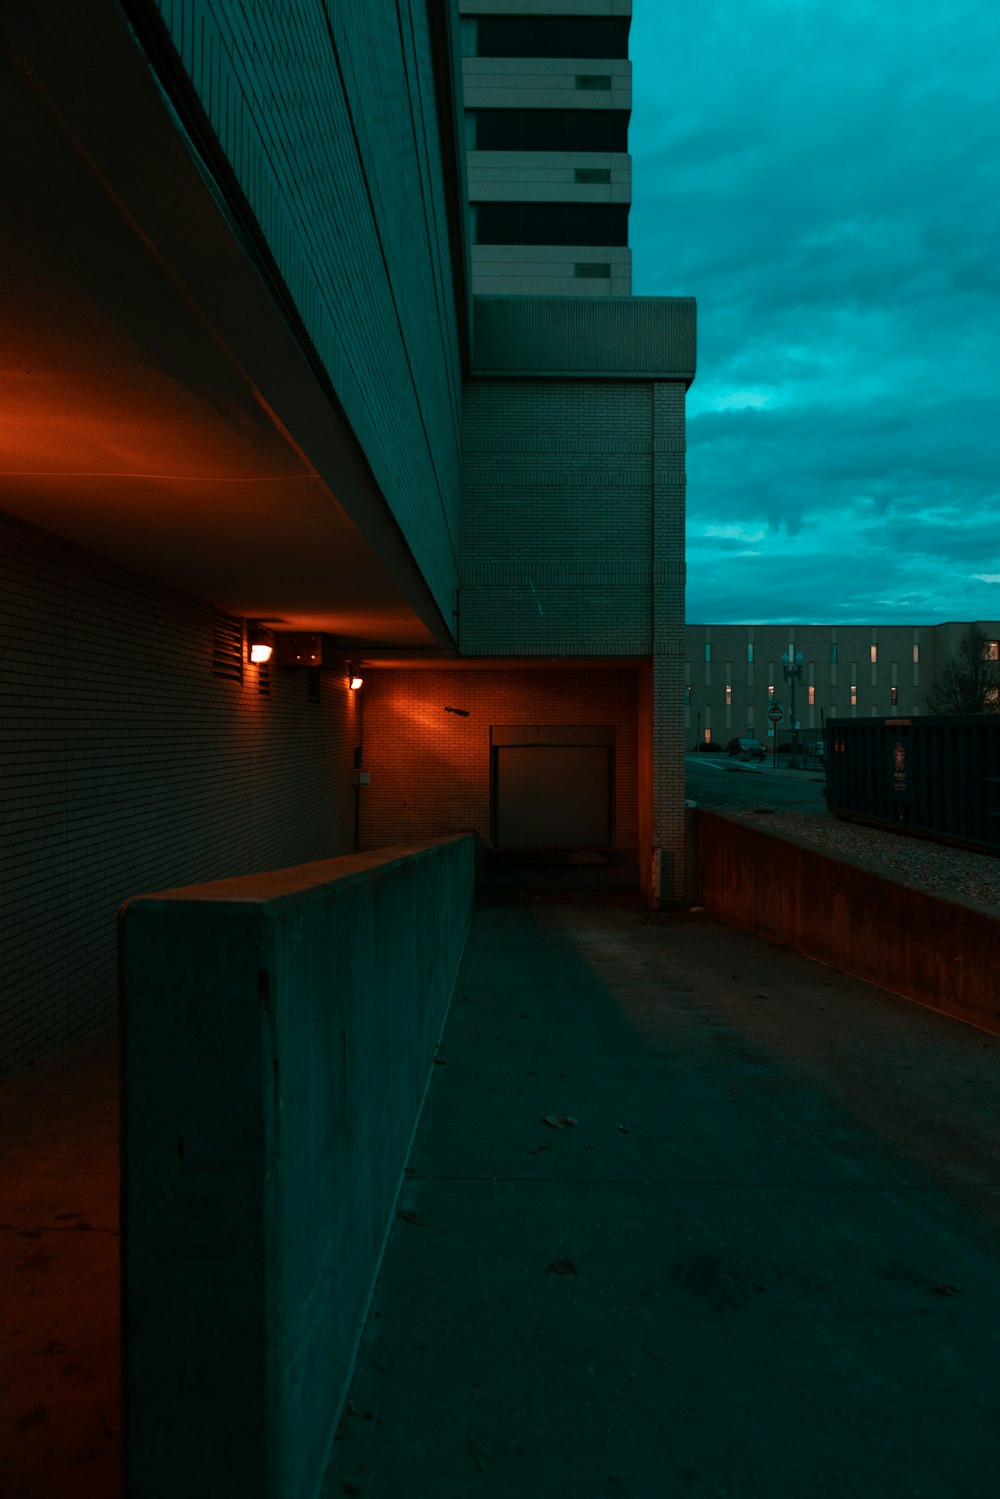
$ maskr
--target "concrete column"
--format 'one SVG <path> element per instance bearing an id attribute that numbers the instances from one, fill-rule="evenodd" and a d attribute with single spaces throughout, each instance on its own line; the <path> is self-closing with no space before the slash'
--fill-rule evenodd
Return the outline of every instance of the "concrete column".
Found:
<path id="1" fill-rule="evenodd" d="M 652 574 L 652 672 L 651 688 L 653 865 L 652 902 L 663 907 L 682 903 L 685 896 L 684 765 L 684 685 L 685 641 L 684 637 L 685 387 L 681 381 L 666 381 L 653 385 Z"/>

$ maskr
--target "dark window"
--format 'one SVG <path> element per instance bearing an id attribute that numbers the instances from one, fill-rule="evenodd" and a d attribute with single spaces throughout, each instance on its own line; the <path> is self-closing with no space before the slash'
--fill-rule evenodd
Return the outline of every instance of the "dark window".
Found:
<path id="1" fill-rule="evenodd" d="M 532 203 L 520 205 L 522 220 L 522 233 L 517 242 L 532 244 L 555 245 L 569 242 L 565 239 L 567 226 L 566 203 Z"/>
<path id="2" fill-rule="evenodd" d="M 566 16 L 482 16 L 477 19 L 477 55 L 484 57 L 579 58 L 627 59 L 629 22 L 626 18 L 601 18 Z"/>
<path id="3" fill-rule="evenodd" d="M 510 110 L 477 110 L 474 115 L 474 150 L 572 151 L 627 152 L 628 112 L 619 110 L 591 109 L 567 110 L 514 109 Z"/>
<path id="4" fill-rule="evenodd" d="M 480 244 L 519 244 L 627 246 L 628 210 L 626 205 L 615 204 L 543 203 L 488 203 L 475 205 L 475 243 Z"/>

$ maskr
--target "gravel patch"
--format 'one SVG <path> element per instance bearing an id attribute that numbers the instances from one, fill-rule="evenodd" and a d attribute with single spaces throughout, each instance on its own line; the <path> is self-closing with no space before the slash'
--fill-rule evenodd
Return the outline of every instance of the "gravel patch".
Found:
<path id="1" fill-rule="evenodd" d="M 727 812 L 761 828 L 786 835 L 817 846 L 830 854 L 855 860 L 878 873 L 927 892 L 946 897 L 958 897 L 985 904 L 1000 915 L 1000 858 L 858 824 L 844 822 L 820 812 L 810 813 L 763 806 L 749 807 L 719 789 L 698 794 L 697 806 Z"/>

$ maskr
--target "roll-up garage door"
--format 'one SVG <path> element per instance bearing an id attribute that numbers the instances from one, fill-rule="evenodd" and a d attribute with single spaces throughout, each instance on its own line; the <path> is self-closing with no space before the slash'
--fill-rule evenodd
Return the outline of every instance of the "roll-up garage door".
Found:
<path id="1" fill-rule="evenodd" d="M 494 845 L 499 848 L 571 849 L 608 847 L 613 841 L 613 729 L 604 726 L 506 727 L 493 729 Z"/>

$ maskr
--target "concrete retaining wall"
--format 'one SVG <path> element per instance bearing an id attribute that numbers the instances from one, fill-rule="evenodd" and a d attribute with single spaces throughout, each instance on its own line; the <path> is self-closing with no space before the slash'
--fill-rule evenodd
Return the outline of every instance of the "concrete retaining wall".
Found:
<path id="1" fill-rule="evenodd" d="M 718 919 L 771 941 L 786 943 L 807 956 L 995 1033 L 1000 1033 L 1000 917 L 970 901 L 946 900 L 883 877 L 854 862 L 831 858 L 813 847 L 750 827 L 739 818 L 698 810 L 697 849 L 701 904 Z"/>
<path id="2" fill-rule="evenodd" d="M 319 1488 L 469 923 L 473 885 L 473 839 L 454 837 L 133 899 L 121 911 L 123 1066 L 123 1347 L 127 1490 L 132 1499 L 216 1499 L 223 1494 L 313 1499 Z"/>

